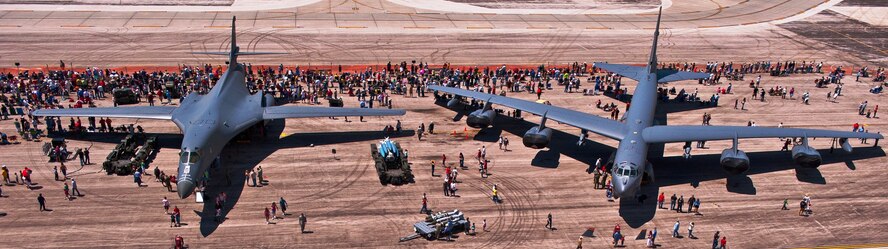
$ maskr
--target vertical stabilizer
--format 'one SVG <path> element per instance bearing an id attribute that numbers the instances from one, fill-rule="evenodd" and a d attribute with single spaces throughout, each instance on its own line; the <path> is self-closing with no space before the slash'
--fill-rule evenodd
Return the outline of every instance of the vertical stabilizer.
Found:
<path id="1" fill-rule="evenodd" d="M 656 53 L 658 40 L 660 23 L 662 12 L 662 5 L 659 10 L 653 41 L 649 59 L 648 64 L 649 73 L 655 73 L 657 69 L 657 58 Z"/>
<path id="2" fill-rule="evenodd" d="M 231 30 L 230 45 L 229 60 L 230 64 L 228 65 L 237 65 L 237 56 L 239 52 L 239 48 L 237 47 L 236 38 L 236 26 L 235 28 L 236 20 L 236 16 L 233 16 L 232 19 Z"/>

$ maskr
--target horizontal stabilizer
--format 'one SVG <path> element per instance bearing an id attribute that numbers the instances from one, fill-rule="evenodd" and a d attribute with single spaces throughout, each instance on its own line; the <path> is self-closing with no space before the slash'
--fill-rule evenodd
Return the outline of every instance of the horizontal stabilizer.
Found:
<path id="1" fill-rule="evenodd" d="M 710 73 L 702 73 L 683 71 L 674 70 L 668 69 L 658 69 L 657 72 L 658 79 L 658 83 L 662 83 L 678 81 L 686 80 L 707 79 L 710 77 Z"/>
<path id="2" fill-rule="evenodd" d="M 620 64 L 614 64 L 597 62 L 593 64 L 595 67 L 603 69 L 610 72 L 615 73 L 624 77 L 630 78 L 637 81 L 642 81 L 641 79 L 645 76 L 647 72 L 644 67 L 635 66 Z"/>

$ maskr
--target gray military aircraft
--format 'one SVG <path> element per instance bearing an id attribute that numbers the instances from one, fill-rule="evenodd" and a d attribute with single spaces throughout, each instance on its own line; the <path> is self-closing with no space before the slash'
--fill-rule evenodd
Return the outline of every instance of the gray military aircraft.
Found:
<path id="1" fill-rule="evenodd" d="M 327 107 L 285 106 L 272 106 L 274 100 L 272 95 L 264 93 L 250 94 L 245 83 L 246 68 L 237 62 L 238 55 L 257 55 L 274 53 L 250 52 L 241 52 L 236 43 L 235 20 L 233 17 L 231 31 L 230 52 L 206 52 L 197 54 L 224 55 L 229 56 L 229 68 L 221 77 L 217 84 L 205 96 L 194 93 L 188 94 L 179 107 L 167 106 L 149 106 L 35 110 L 33 116 L 66 116 L 153 119 L 172 120 L 183 133 L 177 179 L 177 191 L 180 198 L 186 198 L 193 192 L 196 182 L 219 155 L 225 145 L 234 137 L 248 128 L 260 122 L 278 119 L 349 116 L 384 116 L 405 115 L 405 110 Z"/>
<path id="2" fill-rule="evenodd" d="M 584 133 L 580 135 L 581 142 L 585 139 L 585 131 L 590 131 L 621 142 L 609 163 L 618 162 L 611 168 L 613 193 L 616 198 L 635 195 L 641 186 L 642 178 L 654 179 L 653 165 L 646 160 L 649 144 L 659 143 L 720 140 L 733 140 L 733 147 L 722 151 L 720 164 L 728 173 L 739 174 L 749 169 L 749 158 L 738 147 L 738 140 L 742 138 L 775 138 L 780 137 L 801 138 L 801 143 L 792 147 L 792 159 L 803 167 L 818 167 L 821 163 L 821 156 L 817 150 L 808 145 L 808 138 L 824 137 L 833 138 L 840 138 L 842 148 L 850 153 L 851 147 L 847 138 L 865 138 L 880 139 L 884 137 L 880 134 L 809 129 L 736 126 L 657 126 L 653 124 L 657 98 L 658 83 L 684 80 L 708 78 L 709 74 L 657 68 L 656 52 L 660 21 L 658 17 L 649 61 L 645 67 L 604 63 L 595 63 L 595 66 L 640 82 L 631 100 L 632 106 L 620 121 L 603 118 L 595 115 L 534 102 L 445 86 L 430 86 L 429 89 L 461 96 L 452 98 L 447 105 L 451 107 L 458 104 L 462 97 L 468 97 L 485 102 L 484 106 L 468 115 L 466 120 L 468 127 L 485 128 L 492 124 L 496 114 L 491 105 L 495 103 L 542 116 L 540 125 L 529 129 L 523 136 L 523 145 L 533 148 L 543 148 L 547 146 L 552 136 L 552 130 L 545 127 L 546 119 L 552 119 L 582 129 Z"/>

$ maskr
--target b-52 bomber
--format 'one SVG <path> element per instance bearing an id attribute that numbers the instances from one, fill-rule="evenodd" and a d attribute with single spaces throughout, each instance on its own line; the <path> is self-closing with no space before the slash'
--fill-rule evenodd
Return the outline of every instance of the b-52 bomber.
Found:
<path id="1" fill-rule="evenodd" d="M 733 140 L 733 146 L 722 152 L 720 164 L 730 174 L 740 174 L 749 169 L 749 158 L 738 147 L 738 140 L 744 138 L 801 138 L 801 143 L 794 146 L 791 151 L 793 160 L 804 167 L 817 167 L 823 162 L 819 152 L 808 144 L 808 139 L 817 137 L 838 138 L 844 150 L 850 152 L 852 148 L 848 142 L 849 138 L 859 138 L 882 139 L 882 135 L 874 133 L 851 132 L 811 129 L 737 126 L 680 126 L 654 125 L 654 116 L 657 103 L 657 91 L 658 83 L 686 80 L 710 78 L 710 74 L 657 68 L 656 47 L 659 34 L 660 17 L 659 14 L 649 59 L 644 67 L 637 66 L 602 63 L 594 63 L 596 67 L 633 79 L 639 82 L 631 101 L 631 107 L 620 121 L 603 118 L 598 116 L 568 109 L 534 102 L 446 86 L 430 86 L 429 89 L 457 95 L 447 103 L 451 107 L 458 103 L 463 96 L 486 102 L 483 107 L 469 114 L 466 119 L 467 125 L 476 128 L 485 128 L 491 125 L 497 113 L 491 108 L 492 104 L 498 104 L 542 116 L 540 125 L 529 129 L 523 136 L 523 145 L 533 148 L 543 148 L 547 146 L 552 136 L 552 130 L 545 127 L 546 119 L 552 119 L 582 129 L 581 140 L 585 139 L 585 132 L 590 131 L 620 141 L 615 153 L 608 164 L 614 163 L 611 168 L 613 193 L 616 198 L 636 195 L 641 186 L 643 176 L 652 181 L 654 177 L 653 165 L 646 160 L 649 144 L 660 143 L 723 140 Z"/>
<path id="2" fill-rule="evenodd" d="M 36 110 L 33 116 L 64 116 L 130 118 L 172 120 L 183 133 L 177 177 L 177 191 L 180 198 L 186 198 L 194 191 L 196 182 L 216 159 L 226 144 L 235 136 L 258 123 L 276 119 L 351 116 L 384 116 L 405 115 L 403 110 L 329 107 L 281 106 L 273 106 L 273 96 L 269 93 L 261 92 L 251 95 L 246 87 L 245 80 L 246 73 L 244 65 L 237 63 L 238 55 L 258 55 L 275 53 L 251 52 L 241 52 L 236 44 L 235 17 L 232 21 L 230 48 L 230 52 L 203 52 L 195 54 L 225 55 L 229 57 L 229 67 L 209 93 L 203 95 L 192 93 L 186 96 L 179 107 L 167 106 L 110 107 L 100 108 L 50 109 Z"/>

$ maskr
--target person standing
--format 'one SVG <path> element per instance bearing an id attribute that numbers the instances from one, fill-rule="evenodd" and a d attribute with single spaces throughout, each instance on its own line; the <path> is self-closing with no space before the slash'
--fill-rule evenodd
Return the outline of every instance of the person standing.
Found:
<path id="1" fill-rule="evenodd" d="M 547 217 L 547 222 L 545 226 L 545 228 L 552 230 L 554 229 L 553 224 L 553 217 L 551 213 L 549 213 Z"/>
<path id="2" fill-rule="evenodd" d="M 257 176 L 256 171 L 252 171 L 251 169 L 250 174 L 250 178 L 252 179 L 253 183 L 252 187 L 258 187 L 257 182 Z"/>
<path id="3" fill-rule="evenodd" d="M 579 249 L 582 249 L 583 238 L 584 237 L 580 236 L 577 242 L 577 247 L 575 248 Z"/>
<path id="4" fill-rule="evenodd" d="M 696 200 L 695 196 L 693 195 L 692 195 L 689 200 L 688 203 L 688 207 L 687 212 L 690 213 L 692 212 L 694 204 Z"/>
<path id="5" fill-rule="evenodd" d="M 782 210 L 789 210 L 787 206 L 788 204 L 788 199 L 785 199 L 783 203 L 783 205 L 781 209 Z"/>
<path id="6" fill-rule="evenodd" d="M 181 214 L 180 209 L 176 206 L 174 206 L 173 213 L 173 214 L 175 217 L 176 228 L 177 227 L 181 227 Z"/>
<path id="7" fill-rule="evenodd" d="M 63 178 L 61 179 L 67 179 L 67 167 L 64 163 L 63 160 L 65 159 L 60 159 L 60 166 L 59 168 L 62 173 Z"/>
<path id="8" fill-rule="evenodd" d="M 680 226 L 680 221 L 677 220 L 673 227 L 672 237 L 675 238 L 679 238 L 680 236 L 679 232 Z"/>
<path id="9" fill-rule="evenodd" d="M 431 162 L 431 174 L 433 178 L 435 175 L 435 162 L 433 159 Z"/>
<path id="10" fill-rule="evenodd" d="M 447 179 L 446 178 L 443 182 L 442 189 L 443 187 L 444 196 L 450 196 L 450 187 L 449 183 Z"/>
<path id="11" fill-rule="evenodd" d="M 286 212 L 288 203 L 286 201 L 283 197 L 280 197 L 279 204 L 281 209 L 282 215 L 282 216 L 286 216 L 287 215 Z"/>
<path id="12" fill-rule="evenodd" d="M 805 215 L 805 211 L 807 207 L 807 202 L 803 200 L 800 203 L 799 217 Z"/>
<path id="13" fill-rule="evenodd" d="M 696 239 L 696 238 L 693 234 L 693 230 L 695 225 L 694 222 L 690 222 L 688 228 L 688 237 L 692 239 Z"/>
<path id="14" fill-rule="evenodd" d="M 277 203 L 272 201 L 271 208 L 272 219 L 275 220 L 277 219 L 276 215 L 277 209 Z"/>
<path id="15" fill-rule="evenodd" d="M 726 246 L 727 241 L 726 240 L 726 236 L 723 236 L 721 240 L 720 241 L 720 249 L 724 249 L 728 248 Z"/>
<path id="16" fill-rule="evenodd" d="M 270 224 L 270 220 L 271 216 L 270 211 L 268 207 L 265 207 L 264 211 L 264 215 L 266 222 L 266 224 Z"/>
<path id="17" fill-rule="evenodd" d="M 677 198 L 675 194 L 673 194 L 670 199 L 670 209 L 668 210 L 675 210 Z"/>
<path id="18" fill-rule="evenodd" d="M 699 209 L 701 201 L 701 199 L 700 198 L 696 198 L 693 204 L 694 212 L 697 214 L 699 214 Z"/>
<path id="19" fill-rule="evenodd" d="M 244 174 L 245 178 L 245 184 L 249 186 L 250 184 L 251 174 L 251 170 L 245 170 Z"/>
<path id="20" fill-rule="evenodd" d="M 299 217 L 300 232 L 304 234 L 305 232 L 305 227 L 307 222 L 307 218 L 304 213 L 301 213 Z"/>
<path id="21" fill-rule="evenodd" d="M 39 203 L 39 208 L 41 212 L 44 211 L 48 211 L 46 207 L 46 202 L 44 197 L 41 192 L 37 197 L 38 205 Z"/>
<path id="22" fill-rule="evenodd" d="M 712 249 L 716 249 L 718 246 L 718 244 L 720 236 L 720 231 L 716 231 L 713 238 L 712 243 Z"/>
<path id="23" fill-rule="evenodd" d="M 173 213 L 168 213 L 168 214 L 170 218 L 170 227 L 172 227 L 176 226 L 176 215 Z"/>
<path id="24" fill-rule="evenodd" d="M 425 214 L 429 211 L 427 207 L 427 200 L 426 193 L 423 193 L 422 200 L 422 206 L 420 212 L 421 213 Z"/>
<path id="25" fill-rule="evenodd" d="M 601 174 L 600 172 L 597 168 L 593 170 L 594 172 L 594 189 L 599 189 Z"/>
<path id="26" fill-rule="evenodd" d="M 168 197 L 164 197 L 162 200 L 162 204 L 165 212 L 167 214 L 169 214 L 170 201 L 166 198 Z"/>
<path id="27" fill-rule="evenodd" d="M 258 178 L 259 182 L 257 183 L 264 185 L 265 185 L 265 180 L 263 174 L 263 170 L 261 166 L 258 166 L 257 173 Z"/>
<path id="28" fill-rule="evenodd" d="M 661 193 L 658 197 L 658 207 L 659 209 L 663 209 L 663 205 L 665 200 L 665 194 L 666 193 L 662 192 Z"/>
<path id="29" fill-rule="evenodd" d="M 71 194 L 75 196 L 80 196 L 82 195 L 78 188 L 77 183 L 73 177 L 71 180 Z"/>
<path id="30" fill-rule="evenodd" d="M 678 200 L 677 205 L 676 211 L 680 213 L 684 212 L 683 211 L 684 200 L 683 195 L 681 195 Z"/>
<path id="31" fill-rule="evenodd" d="M 464 168 L 466 168 L 464 164 L 464 160 L 465 160 L 464 156 L 462 152 L 460 152 L 459 157 L 459 164 L 460 168 L 466 169 Z"/>
<path id="32" fill-rule="evenodd" d="M 63 189 L 65 197 L 65 199 L 71 201 L 71 198 L 69 194 L 69 187 L 67 183 L 64 183 Z"/>
<path id="33" fill-rule="evenodd" d="M 654 244 L 655 247 L 656 245 L 656 240 L 658 233 L 658 231 L 656 227 L 654 227 L 651 233 L 651 235 L 652 239 L 651 239 L 653 244 Z"/>
<path id="34" fill-rule="evenodd" d="M 136 171 L 134 174 L 134 182 L 138 184 L 137 185 L 138 187 L 142 187 L 141 171 Z"/>

